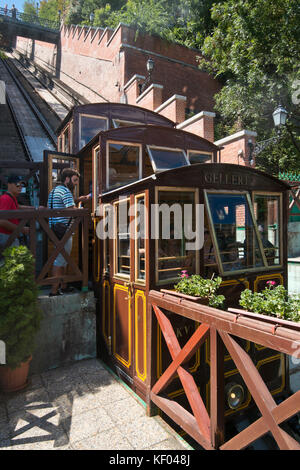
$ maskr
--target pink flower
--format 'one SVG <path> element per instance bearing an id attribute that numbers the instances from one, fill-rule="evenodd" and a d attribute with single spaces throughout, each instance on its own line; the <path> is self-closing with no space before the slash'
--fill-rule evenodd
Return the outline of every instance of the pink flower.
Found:
<path id="1" fill-rule="evenodd" d="M 189 276 L 187 272 L 187 270 L 182 270 L 181 273 L 180 277 L 183 278 L 188 278 Z"/>
<path id="2" fill-rule="evenodd" d="M 276 282 L 274 281 L 270 281 L 270 280 L 265 283 L 270 286 L 275 286 L 276 284 Z"/>

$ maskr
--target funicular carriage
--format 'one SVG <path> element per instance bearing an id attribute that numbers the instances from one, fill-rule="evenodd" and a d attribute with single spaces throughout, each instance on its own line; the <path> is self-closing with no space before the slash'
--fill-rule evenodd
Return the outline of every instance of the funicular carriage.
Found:
<path id="1" fill-rule="evenodd" d="M 96 295 L 99 299 L 98 312 L 99 354 L 141 398 L 145 399 L 150 372 L 147 368 L 147 337 L 154 333 L 155 369 L 154 373 L 158 378 L 171 360 L 159 327 L 149 331 L 147 297 L 150 290 L 172 289 L 182 270 L 205 277 L 220 275 L 223 280 L 220 291 L 226 298 L 226 307 L 238 307 L 239 295 L 244 288 L 260 291 L 269 279 L 287 286 L 287 239 L 286 228 L 288 185 L 255 169 L 234 165 L 218 163 L 218 146 L 195 135 L 176 129 L 174 123 L 150 111 L 133 106 L 117 104 L 100 104 L 75 107 L 59 128 L 59 151 L 47 156 L 57 162 L 76 158 L 82 177 L 81 193 L 92 192 L 91 210 L 93 223 L 91 227 L 93 278 Z M 245 340 L 239 341 L 250 355 L 272 394 L 277 397 L 288 391 L 288 367 L 285 355 Z M 226 402 L 225 408 L 227 419 L 237 416 L 251 406 L 251 396 L 228 353 L 224 355 Z M 186 366 L 193 374 L 205 403 L 209 409 L 209 339 Z M 186 229 L 194 235 L 200 206 L 204 204 L 204 241 L 198 249 L 189 249 L 194 240 L 185 238 Z M 190 320 L 173 318 L 178 341 L 183 344 L 198 325 Z M 184 392 L 178 379 L 165 392 L 186 406 Z M 189 207 L 187 227 L 177 227 L 172 207 L 175 203 L 182 213 Z M 165 220 L 163 211 L 153 218 L 154 206 L 171 208 Z M 168 225 L 170 239 L 165 239 L 161 230 L 162 222 Z"/>

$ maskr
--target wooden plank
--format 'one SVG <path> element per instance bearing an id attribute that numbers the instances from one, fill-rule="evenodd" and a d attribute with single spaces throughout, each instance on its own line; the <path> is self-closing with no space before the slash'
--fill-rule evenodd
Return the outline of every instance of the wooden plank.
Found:
<path id="1" fill-rule="evenodd" d="M 205 438 L 198 429 L 197 422 L 194 416 L 186 410 L 180 405 L 172 400 L 162 397 L 156 395 L 151 393 L 151 400 L 165 413 L 186 432 L 196 440 L 204 449 L 209 450 L 215 450 L 210 442 L 210 441 Z"/>
<path id="2" fill-rule="evenodd" d="M 201 433 L 208 442 L 210 439 L 210 420 L 205 406 L 199 392 L 193 376 L 182 367 L 181 366 L 176 369 L 186 394 L 188 400 L 197 422 Z M 180 346 L 169 319 L 155 306 L 153 306 L 154 311 L 158 320 L 172 358 L 174 360 L 182 350 Z"/>
<path id="3" fill-rule="evenodd" d="M 167 387 L 172 380 L 179 366 L 184 362 L 190 359 L 192 356 L 206 339 L 208 337 L 209 329 L 209 325 L 200 325 L 190 339 L 189 339 L 180 352 L 156 383 L 152 390 L 152 392 L 157 394 Z"/>
<path id="4" fill-rule="evenodd" d="M 278 426 L 274 418 L 273 413 L 277 406 L 273 398 L 248 354 L 244 350 L 229 334 L 219 331 L 219 333 L 226 347 L 237 367 L 255 402 L 263 416 L 269 429 L 281 450 L 291 450 L 291 443 L 285 432 Z"/>
<path id="5" fill-rule="evenodd" d="M 224 349 L 223 344 L 217 331 L 214 327 L 211 327 L 210 332 L 210 409 L 211 431 L 211 438 L 213 447 L 218 448 L 224 441 L 225 425 L 224 420 L 225 416 L 224 393 Z"/>
<path id="6" fill-rule="evenodd" d="M 220 449 L 225 450 L 231 450 L 229 449 L 239 450 L 244 448 L 265 434 L 270 430 L 263 416 L 256 421 L 250 425 L 245 429 L 221 446 Z M 279 424 L 290 418 L 294 415 L 300 411 L 300 391 L 297 391 L 295 394 L 289 397 L 283 402 L 282 402 L 274 409 L 273 414 L 276 423 Z M 300 445 L 294 440 L 294 444 L 299 451 Z"/>

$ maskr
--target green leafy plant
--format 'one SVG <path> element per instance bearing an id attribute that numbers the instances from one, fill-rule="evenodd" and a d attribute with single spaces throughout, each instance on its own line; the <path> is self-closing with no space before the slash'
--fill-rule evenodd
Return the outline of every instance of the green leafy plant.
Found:
<path id="1" fill-rule="evenodd" d="M 41 312 L 38 303 L 38 289 L 34 279 L 34 259 L 27 247 L 23 246 L 7 248 L 4 252 L 4 263 L 0 268 L 0 339 L 6 344 L 6 365 L 13 369 L 17 367 L 28 359 L 34 351 L 34 346 L 35 336 L 40 326 Z"/>
<path id="2" fill-rule="evenodd" d="M 217 308 L 222 308 L 225 298 L 223 295 L 218 295 L 216 294 L 222 282 L 222 278 L 218 277 L 209 279 L 204 278 L 199 275 L 194 275 L 188 276 L 187 271 L 182 271 L 181 279 L 174 287 L 175 290 L 184 294 L 193 296 L 198 297 L 209 300 L 209 306 Z"/>
<path id="3" fill-rule="evenodd" d="M 245 308 L 248 311 L 273 316 L 284 319 L 299 322 L 300 320 L 300 298 L 296 296 L 292 297 L 282 285 L 275 286 L 275 281 L 268 281 L 265 289 L 261 292 L 253 292 L 246 288 L 241 294 L 239 302 L 241 306 Z"/>

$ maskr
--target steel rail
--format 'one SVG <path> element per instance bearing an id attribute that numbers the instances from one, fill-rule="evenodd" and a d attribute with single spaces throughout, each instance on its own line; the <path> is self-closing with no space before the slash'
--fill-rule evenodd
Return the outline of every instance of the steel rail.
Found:
<path id="1" fill-rule="evenodd" d="M 38 121 L 41 125 L 47 136 L 51 141 L 52 145 L 56 148 L 56 136 L 48 124 L 46 120 L 42 114 L 32 100 L 27 92 L 21 84 L 9 66 L 6 60 L 1 59 L 7 71 L 18 88 L 27 103 L 36 117 Z"/>

